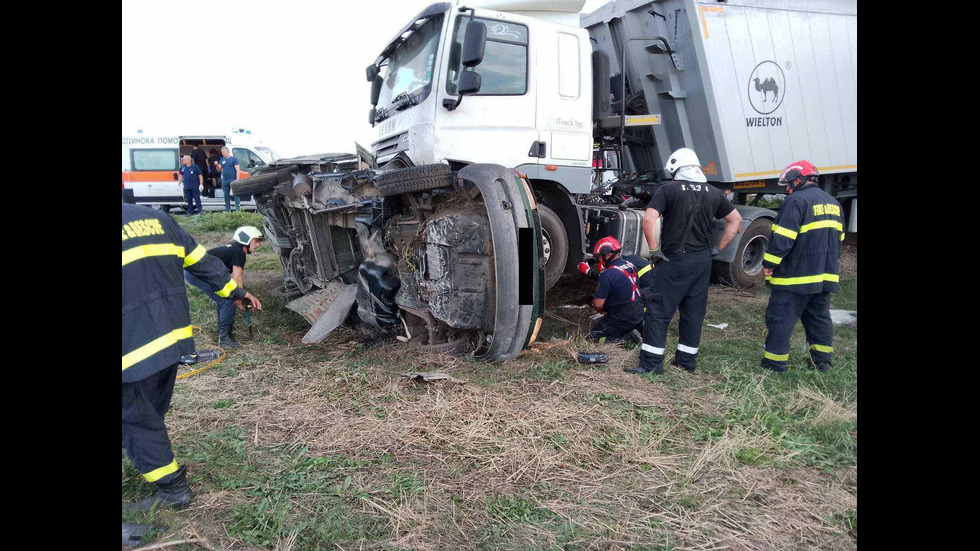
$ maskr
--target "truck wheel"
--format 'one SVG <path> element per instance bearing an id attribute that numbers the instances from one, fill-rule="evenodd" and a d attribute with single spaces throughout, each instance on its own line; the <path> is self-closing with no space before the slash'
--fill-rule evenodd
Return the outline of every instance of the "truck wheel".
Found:
<path id="1" fill-rule="evenodd" d="M 762 271 L 763 256 L 768 245 L 771 232 L 772 221 L 766 217 L 754 220 L 746 229 L 740 240 L 732 263 L 714 262 L 713 267 L 715 274 L 722 282 L 741 288 L 753 287 L 764 284 L 765 277 Z"/>
<path id="2" fill-rule="evenodd" d="M 296 171 L 298 167 L 289 167 L 272 172 L 234 181 L 231 186 L 231 191 L 233 195 L 241 196 L 265 193 L 271 191 L 280 183 L 291 180 L 292 173 Z"/>
<path id="3" fill-rule="evenodd" d="M 559 217 L 549 208 L 539 203 L 538 208 L 542 229 L 542 236 L 545 264 L 545 289 L 547 290 L 554 286 L 563 273 L 565 268 L 568 252 L 568 238 L 564 227 Z"/>
<path id="4" fill-rule="evenodd" d="M 431 190 L 452 185 L 451 167 L 444 164 L 431 164 L 394 170 L 380 174 L 376 183 L 380 195 L 384 197 Z"/>

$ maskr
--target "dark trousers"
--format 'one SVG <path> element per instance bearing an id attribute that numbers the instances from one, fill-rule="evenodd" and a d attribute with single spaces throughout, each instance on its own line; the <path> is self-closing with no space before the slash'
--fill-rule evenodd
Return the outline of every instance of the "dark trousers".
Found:
<path id="1" fill-rule="evenodd" d="M 176 364 L 139 381 L 122 384 L 122 446 L 130 460 L 148 482 L 166 483 L 170 481 L 177 469 L 176 461 L 172 452 L 170 439 L 164 421 L 164 417 L 169 408 L 178 368 Z"/>
<path id="2" fill-rule="evenodd" d="M 201 195 L 198 187 L 189 188 L 185 187 L 183 190 L 184 197 L 187 204 L 187 213 L 189 214 L 202 213 L 202 208 Z M 194 205 L 196 202 L 196 212 L 194 209 Z"/>
<path id="3" fill-rule="evenodd" d="M 231 190 L 231 186 L 232 182 L 222 182 L 221 185 L 224 195 L 225 211 L 228 212 L 231 210 L 230 206 L 231 196 L 232 198 Z M 235 210 L 240 210 L 240 199 L 238 196 L 234 196 L 235 206 Z"/>
<path id="4" fill-rule="evenodd" d="M 186 282 L 196 287 L 212 299 L 216 305 L 218 320 L 219 334 L 224 333 L 226 329 L 229 335 L 233 328 L 237 308 L 233 300 L 221 297 L 215 294 L 208 285 L 185 270 L 184 274 Z"/>
<path id="5" fill-rule="evenodd" d="M 668 260 L 659 262 L 654 270 L 652 293 L 646 299 L 646 312 L 643 330 L 643 342 L 640 354 L 640 366 L 649 370 L 658 370 L 662 368 L 668 326 L 676 311 L 680 310 L 679 340 L 674 363 L 690 371 L 695 369 L 701 332 L 706 310 L 711 268 L 710 250 L 693 253 L 675 253 L 668 255 Z"/>
<path id="6" fill-rule="evenodd" d="M 587 339 L 600 343 L 611 342 L 625 342 L 631 344 L 637 344 L 637 340 L 632 333 L 635 330 L 642 330 L 643 324 L 642 319 L 636 323 L 631 323 L 624 321 L 612 319 L 607 315 L 600 319 L 588 334 Z"/>
<path id="7" fill-rule="evenodd" d="M 767 331 L 763 363 L 779 371 L 784 370 L 790 351 L 790 339 L 797 320 L 801 320 L 804 328 L 811 358 L 815 364 L 830 366 L 833 354 L 833 325 L 830 313 L 830 292 L 815 294 L 800 294 L 787 291 L 774 289 L 771 293 L 765 316 Z"/>
<path id="8" fill-rule="evenodd" d="M 214 198 L 214 190 L 218 185 L 218 178 L 211 176 L 205 177 L 204 186 L 204 196 L 211 198 Z"/>

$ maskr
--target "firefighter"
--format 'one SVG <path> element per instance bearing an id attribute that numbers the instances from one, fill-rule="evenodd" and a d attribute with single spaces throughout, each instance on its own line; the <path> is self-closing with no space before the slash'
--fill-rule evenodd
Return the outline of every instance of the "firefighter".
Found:
<path id="1" fill-rule="evenodd" d="M 236 229 L 229 244 L 212 248 L 207 251 L 208 255 L 220 259 L 239 288 L 245 289 L 243 269 L 248 256 L 258 249 L 263 235 L 259 229 L 253 226 L 243 226 Z M 199 289 L 215 302 L 218 319 L 218 345 L 225 348 L 234 348 L 239 346 L 232 336 L 235 321 L 236 305 L 233 301 L 222 297 L 211 291 L 209 285 L 190 273 L 185 273 L 185 281 Z"/>
<path id="2" fill-rule="evenodd" d="M 719 190 L 708 183 L 700 167 L 700 162 L 693 149 L 683 148 L 672 153 L 665 170 L 674 179 L 656 189 L 645 213 L 642 227 L 649 246 L 650 259 L 655 271 L 651 296 L 647 297 L 639 366 L 623 369 L 631 373 L 661 373 L 668 326 L 676 310 L 680 310 L 679 341 L 673 363 L 690 372 L 695 370 L 701 330 L 706 310 L 712 258 L 725 248 L 738 231 L 742 220 L 740 214 Z M 726 224 L 719 243 L 715 248 L 711 244 L 713 222 L 717 218 L 724 219 Z M 656 220 L 662 216 L 661 246 L 656 237 Z"/>
<path id="3" fill-rule="evenodd" d="M 833 352 L 833 325 L 830 314 L 830 294 L 839 290 L 839 259 L 844 235 L 841 205 L 818 186 L 818 171 L 810 162 L 803 160 L 790 164 L 780 176 L 779 183 L 786 186 L 788 195 L 779 210 L 764 258 L 763 271 L 772 290 L 765 317 L 767 332 L 762 367 L 777 372 L 785 372 L 790 348 L 790 338 L 797 320 L 801 320 L 806 334 L 811 362 L 820 371 L 830 371 Z"/>
<path id="4" fill-rule="evenodd" d="M 627 262 L 637 274 L 637 281 L 640 291 L 641 297 L 648 297 L 651 293 L 653 279 L 652 264 L 641 257 L 634 255 L 622 255 L 621 258 Z M 578 268 L 579 272 L 597 281 L 599 280 L 599 275 L 608 267 L 595 256 L 593 256 L 586 261 L 579 263 Z M 619 242 L 613 238 L 609 238 L 614 241 Z"/>
<path id="5" fill-rule="evenodd" d="M 128 507 L 132 510 L 148 511 L 152 508 L 185 508 L 193 497 L 186 480 L 186 468 L 177 464 L 163 418 L 169 407 L 180 357 L 194 352 L 188 301 L 182 271 L 187 270 L 209 285 L 219 295 L 261 309 L 261 304 L 255 297 L 238 287 L 220 260 L 207 255 L 205 250 L 168 215 L 146 207 L 122 203 L 122 445 L 131 461 L 147 481 L 157 485 L 156 494 Z"/>
<path id="6" fill-rule="evenodd" d="M 621 256 L 621 244 L 613 237 L 606 237 L 598 241 L 594 249 L 594 255 L 599 265 L 597 277 L 599 284 L 594 296 L 593 307 L 596 313 L 604 314 L 586 337 L 600 343 L 623 341 L 634 344 L 640 341 L 638 333 L 642 328 L 643 318 L 643 303 L 638 283 L 639 276 L 636 266 Z M 589 264 L 581 263 L 579 267 L 581 272 L 585 264 L 587 276 Z"/>

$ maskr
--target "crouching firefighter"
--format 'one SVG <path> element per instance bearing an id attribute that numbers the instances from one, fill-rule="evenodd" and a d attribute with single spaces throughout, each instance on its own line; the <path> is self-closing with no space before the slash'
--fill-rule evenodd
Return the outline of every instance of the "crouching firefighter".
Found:
<path id="1" fill-rule="evenodd" d="M 595 271 L 599 284 L 594 296 L 593 307 L 596 312 L 603 315 L 586 337 L 600 343 L 621 341 L 633 344 L 640 343 L 639 332 L 642 328 L 643 318 L 643 302 L 638 281 L 641 276 L 638 272 L 650 267 L 647 262 L 637 257 L 632 257 L 632 262 L 621 256 L 621 245 L 614 237 L 605 237 L 598 242 L 594 249 L 594 255 L 598 262 L 598 270 L 591 270 L 586 262 L 579 265 L 579 270 L 587 275 Z"/>
<path id="2" fill-rule="evenodd" d="M 695 152 L 683 147 L 672 154 L 666 166 L 667 174 L 673 177 L 672 181 L 661 186 L 654 192 L 643 219 L 642 227 L 650 249 L 650 260 L 655 267 L 652 293 L 648 298 L 643 330 L 643 339 L 638 367 L 623 369 L 631 373 L 662 373 L 668 326 L 676 310 L 680 310 L 679 341 L 673 363 L 690 372 L 695 371 L 700 337 L 706 309 L 712 257 L 725 248 L 737 233 L 742 220 L 740 214 L 719 190 L 707 183 Z M 726 224 L 717 248 L 711 245 L 713 224 L 716 218 L 724 219 Z M 661 246 L 657 241 L 656 220 L 662 216 Z"/>
<path id="3" fill-rule="evenodd" d="M 817 185 L 819 171 L 809 162 L 804 160 L 793 163 L 782 172 L 778 183 L 786 186 L 788 195 L 780 207 L 764 259 L 763 268 L 771 293 L 765 317 L 767 332 L 762 367 L 778 372 L 785 372 L 790 348 L 790 338 L 797 320 L 801 320 L 806 334 L 811 363 L 822 372 L 831 369 L 833 350 L 833 325 L 830 313 L 830 294 L 839 290 L 839 259 L 844 236 L 840 204 Z"/>
<path id="4" fill-rule="evenodd" d="M 263 236 L 260 230 L 253 226 L 243 226 L 236 229 L 229 244 L 209 249 L 207 253 L 221 261 L 239 288 L 244 289 L 244 266 L 248 256 L 258 249 Z M 207 284 L 190 272 L 186 272 L 185 281 L 199 289 L 213 300 L 216 306 L 219 332 L 218 339 L 218 346 L 232 348 L 239 346 L 232 336 L 236 312 L 236 302 L 212 291 Z M 237 308 L 244 309 L 239 303 Z"/>
<path id="5" fill-rule="evenodd" d="M 134 466 L 148 482 L 157 484 L 156 494 L 128 507 L 133 510 L 147 511 L 154 507 L 184 508 L 191 502 L 192 494 L 186 480 L 186 467 L 179 466 L 173 454 L 164 418 L 170 404 L 180 357 L 194 352 L 189 307 L 183 276 L 184 269 L 191 272 L 218 295 L 262 309 L 259 301 L 239 288 L 218 259 L 208 256 L 202 247 L 168 215 L 146 207 L 122 204 L 122 446 Z"/>

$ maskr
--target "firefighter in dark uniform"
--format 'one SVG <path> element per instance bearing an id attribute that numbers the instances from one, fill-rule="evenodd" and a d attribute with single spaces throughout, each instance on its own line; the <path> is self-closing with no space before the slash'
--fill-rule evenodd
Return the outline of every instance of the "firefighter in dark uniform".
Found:
<path id="1" fill-rule="evenodd" d="M 260 301 L 237 286 L 220 260 L 207 255 L 205 250 L 168 215 L 146 207 L 122 204 L 122 445 L 133 464 L 148 482 L 156 483 L 158 492 L 129 508 L 144 511 L 165 507 L 184 508 L 191 502 L 192 494 L 186 480 L 186 468 L 177 464 L 163 418 L 169 407 L 180 357 L 194 352 L 188 300 L 186 294 L 183 272 L 187 270 L 210 285 L 217 295 L 248 303 L 260 311 Z"/>
<path id="2" fill-rule="evenodd" d="M 594 257 L 598 262 L 599 268 L 593 272 L 587 263 L 579 264 L 579 270 L 588 275 L 595 271 L 599 284 L 594 296 L 593 307 L 596 312 L 604 314 L 586 337 L 600 343 L 622 341 L 636 345 L 640 340 L 638 333 L 642 328 L 643 318 L 643 302 L 639 285 L 640 275 L 637 271 L 650 266 L 647 262 L 637 257 L 632 262 L 621 256 L 621 245 L 614 237 L 606 237 L 598 241 L 594 249 Z"/>
<path id="3" fill-rule="evenodd" d="M 844 237 L 841 205 L 817 185 L 818 171 L 810 162 L 803 160 L 791 164 L 781 174 L 779 182 L 787 187 L 788 195 L 779 210 L 764 258 L 763 268 L 771 293 L 765 317 L 767 332 L 762 367 L 778 372 L 785 372 L 790 349 L 790 338 L 797 320 L 802 321 L 808 343 L 811 362 L 822 372 L 831 369 L 833 350 L 833 325 L 830 314 L 830 294 L 839 290 L 839 258 Z"/>
<path id="4" fill-rule="evenodd" d="M 627 262 L 637 274 L 637 281 L 640 291 L 641 297 L 648 297 L 652 293 L 653 275 L 652 270 L 653 266 L 650 262 L 643 258 L 635 255 L 622 255 L 621 258 Z M 599 280 L 599 275 L 608 267 L 598 257 L 594 256 L 585 261 L 578 264 L 578 268 L 579 272 L 597 281 Z M 610 237 L 611 240 L 619 247 L 618 240 Z"/>
<path id="5" fill-rule="evenodd" d="M 661 373 L 669 322 L 679 308 L 680 313 L 678 346 L 673 363 L 690 372 L 695 370 L 701 331 L 706 309 L 712 257 L 725 248 L 737 233 L 742 220 L 740 214 L 719 190 L 707 183 L 695 152 L 686 147 L 673 152 L 667 163 L 666 170 L 674 179 L 656 189 L 644 215 L 643 230 L 650 249 L 650 261 L 655 266 L 652 293 L 647 299 L 639 366 L 623 369 L 631 373 Z M 725 219 L 726 225 L 717 248 L 711 245 L 713 221 L 717 218 Z M 661 246 L 657 241 L 656 220 L 662 216 Z"/>

